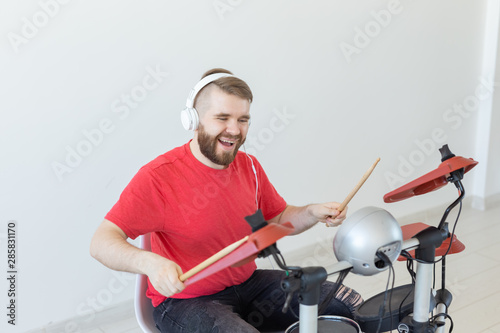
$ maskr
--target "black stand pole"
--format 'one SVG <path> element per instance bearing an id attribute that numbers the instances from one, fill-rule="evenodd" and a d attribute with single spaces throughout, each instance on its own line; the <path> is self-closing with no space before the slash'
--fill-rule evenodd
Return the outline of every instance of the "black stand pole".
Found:
<path id="1" fill-rule="evenodd" d="M 282 282 L 282 289 L 289 294 L 288 295 L 284 310 L 288 308 L 291 298 L 295 292 L 298 292 L 300 307 L 299 333 L 317 333 L 318 321 L 318 307 L 322 283 L 326 281 L 327 277 L 327 273 L 324 267 L 306 267 L 293 272 L 290 276 L 286 277 Z"/>

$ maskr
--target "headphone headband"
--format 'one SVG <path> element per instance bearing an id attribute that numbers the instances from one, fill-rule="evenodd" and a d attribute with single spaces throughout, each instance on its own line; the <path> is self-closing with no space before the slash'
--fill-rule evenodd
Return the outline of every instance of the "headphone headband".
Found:
<path id="1" fill-rule="evenodd" d="M 186 108 L 193 108 L 194 104 L 194 101 L 197 95 L 205 86 L 214 81 L 224 77 L 233 77 L 233 75 L 226 73 L 216 73 L 207 76 L 200 80 L 189 93 L 186 103 Z"/>

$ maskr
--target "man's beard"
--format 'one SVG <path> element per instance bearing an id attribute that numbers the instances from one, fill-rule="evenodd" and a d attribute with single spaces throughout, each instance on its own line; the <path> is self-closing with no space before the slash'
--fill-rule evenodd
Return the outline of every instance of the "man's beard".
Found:
<path id="1" fill-rule="evenodd" d="M 212 162 L 218 165 L 228 166 L 231 162 L 232 163 L 237 154 L 239 148 L 245 141 L 240 134 L 236 136 L 222 133 L 217 136 L 212 136 L 205 131 L 203 126 L 200 123 L 198 130 L 198 142 L 200 149 L 201 153 Z M 223 151 L 217 155 L 217 146 L 219 142 L 219 137 L 223 137 L 231 139 L 238 140 L 234 143 L 232 151 Z"/>

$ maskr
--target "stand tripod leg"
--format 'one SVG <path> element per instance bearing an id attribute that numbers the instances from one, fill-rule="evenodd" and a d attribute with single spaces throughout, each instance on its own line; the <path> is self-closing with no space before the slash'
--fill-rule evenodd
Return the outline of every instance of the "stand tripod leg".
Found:
<path id="1" fill-rule="evenodd" d="M 433 264 L 417 262 L 416 283 L 414 297 L 414 312 L 413 317 L 413 321 L 421 324 L 428 323 L 429 319 L 429 308 L 431 293 L 432 284 L 432 280 Z"/>
<path id="2" fill-rule="evenodd" d="M 299 332 L 317 332 L 318 318 L 318 305 L 308 305 L 300 304 L 300 313 Z"/>
<path id="3" fill-rule="evenodd" d="M 438 314 L 439 313 L 445 313 L 447 312 L 447 308 L 445 304 L 441 303 L 439 303 L 436 308 Z M 445 333 L 445 327 L 443 324 L 442 326 L 438 326 L 436 330 L 436 333 Z M 436 322 L 442 322 L 444 325 L 444 323 L 446 319 L 444 316 L 439 316 L 438 318 L 437 316 Z"/>

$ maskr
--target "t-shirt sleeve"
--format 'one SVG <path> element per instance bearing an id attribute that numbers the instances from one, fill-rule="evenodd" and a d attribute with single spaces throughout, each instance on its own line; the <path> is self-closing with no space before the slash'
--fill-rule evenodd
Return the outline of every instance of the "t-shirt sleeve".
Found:
<path id="1" fill-rule="evenodd" d="M 165 220 L 164 218 L 165 210 L 165 199 L 159 182 L 156 175 L 152 169 L 146 165 L 140 169 L 123 191 L 118 201 L 107 214 L 105 218 L 115 224 L 123 230 L 127 236 L 133 239 L 144 234 L 161 229 Z"/>
<path id="2" fill-rule="evenodd" d="M 258 180 L 259 189 L 258 190 L 258 197 L 259 207 L 262 211 L 265 219 L 269 220 L 275 217 L 281 213 L 286 207 L 286 202 L 283 198 L 277 191 L 268 178 L 265 172 L 260 164 L 256 158 L 252 157 L 256 168 Z"/>

